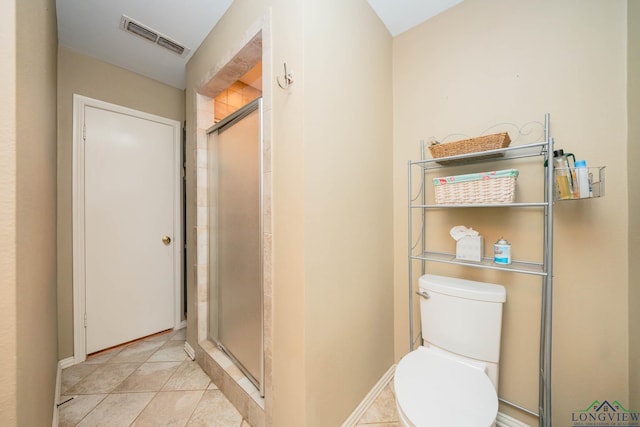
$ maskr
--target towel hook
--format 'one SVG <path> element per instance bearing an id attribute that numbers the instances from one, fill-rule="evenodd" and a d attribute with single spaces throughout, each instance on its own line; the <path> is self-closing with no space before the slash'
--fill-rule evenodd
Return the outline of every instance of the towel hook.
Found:
<path id="1" fill-rule="evenodd" d="M 278 84 L 282 89 L 287 89 L 292 83 L 293 85 L 293 79 L 292 74 L 287 72 L 287 65 L 285 61 L 284 66 L 284 86 L 280 81 L 279 76 L 275 76 Z"/>

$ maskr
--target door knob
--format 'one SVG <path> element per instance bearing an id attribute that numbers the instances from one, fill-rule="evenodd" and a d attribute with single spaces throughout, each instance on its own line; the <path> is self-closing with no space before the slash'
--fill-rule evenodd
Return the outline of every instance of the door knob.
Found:
<path id="1" fill-rule="evenodd" d="M 162 239 L 162 241 L 165 245 L 169 245 L 171 242 L 171 238 L 169 236 L 165 235 Z"/>

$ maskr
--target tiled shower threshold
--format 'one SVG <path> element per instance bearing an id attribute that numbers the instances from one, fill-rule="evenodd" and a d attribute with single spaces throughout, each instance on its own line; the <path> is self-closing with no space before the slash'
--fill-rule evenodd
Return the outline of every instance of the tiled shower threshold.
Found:
<path id="1" fill-rule="evenodd" d="M 211 341 L 205 340 L 200 342 L 195 350 L 196 361 L 219 388 L 227 398 L 253 427 L 266 427 L 265 412 L 265 399 L 260 396 L 260 392 L 246 376 L 234 363 L 230 358 Z"/>

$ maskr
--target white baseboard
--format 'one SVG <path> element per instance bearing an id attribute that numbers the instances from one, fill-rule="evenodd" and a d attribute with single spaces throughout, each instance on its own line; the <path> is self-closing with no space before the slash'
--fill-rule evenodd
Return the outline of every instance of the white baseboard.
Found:
<path id="1" fill-rule="evenodd" d="M 195 351 L 189 343 L 185 341 L 184 347 L 184 351 L 186 352 L 188 356 L 191 360 L 195 360 Z"/>
<path id="2" fill-rule="evenodd" d="M 530 427 L 529 425 L 522 422 L 514 418 L 500 412 L 498 412 L 496 419 L 496 427 Z"/>
<path id="3" fill-rule="evenodd" d="M 358 421 L 390 381 L 395 371 L 396 366 L 394 363 L 369 392 L 362 401 L 355 409 L 351 415 L 346 419 L 342 425 L 342 427 L 355 427 Z"/>
<path id="4" fill-rule="evenodd" d="M 64 369 L 71 366 L 75 365 L 78 362 L 76 362 L 74 357 L 72 356 L 59 361 L 58 364 L 61 369 Z"/>
<path id="5" fill-rule="evenodd" d="M 60 401 L 61 385 L 61 381 L 62 369 L 74 365 L 75 361 L 74 357 L 71 357 L 58 361 L 57 368 L 55 389 L 53 406 L 52 423 L 52 427 L 58 427 L 59 422 L 59 418 L 58 403 Z"/>
<path id="6" fill-rule="evenodd" d="M 182 320 L 179 326 L 180 327 L 175 330 L 177 330 L 181 329 L 186 328 L 187 324 L 187 321 L 186 320 Z"/>

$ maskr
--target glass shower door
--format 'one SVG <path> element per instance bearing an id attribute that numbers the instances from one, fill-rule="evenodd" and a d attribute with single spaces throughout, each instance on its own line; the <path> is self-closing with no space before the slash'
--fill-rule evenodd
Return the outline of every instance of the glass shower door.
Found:
<path id="1" fill-rule="evenodd" d="M 210 251 L 209 336 L 218 346 L 229 355 L 263 394 L 262 261 L 262 187 L 261 100 L 258 99 L 225 119 L 209 130 L 209 197 Z"/>

